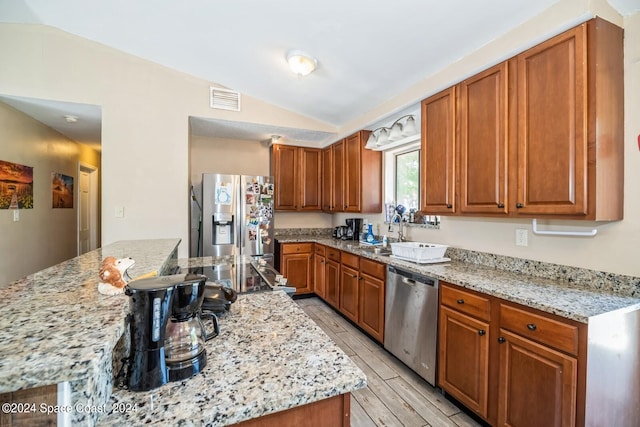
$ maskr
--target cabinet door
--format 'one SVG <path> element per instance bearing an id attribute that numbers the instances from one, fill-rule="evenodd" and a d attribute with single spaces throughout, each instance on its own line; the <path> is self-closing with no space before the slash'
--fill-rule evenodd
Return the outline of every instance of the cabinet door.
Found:
<path id="1" fill-rule="evenodd" d="M 327 259 L 325 265 L 325 300 L 331 305 L 336 308 L 339 308 L 340 294 L 340 263 Z"/>
<path id="2" fill-rule="evenodd" d="M 329 213 L 333 207 L 333 196 L 334 188 L 333 183 L 334 179 L 333 162 L 333 150 L 332 145 L 322 150 L 322 210 Z"/>
<path id="3" fill-rule="evenodd" d="M 456 121 L 456 87 L 452 87 L 444 91 L 422 101 L 422 131 L 421 154 L 421 210 L 430 214 L 450 214 L 456 212 L 455 199 L 455 184 L 456 170 L 455 165 Z"/>
<path id="4" fill-rule="evenodd" d="M 345 145 L 344 196 L 345 202 L 344 207 L 344 211 L 349 212 L 361 212 L 361 192 L 362 182 L 361 171 L 362 163 L 360 132 L 345 139 Z"/>
<path id="5" fill-rule="evenodd" d="M 515 211 L 525 214 L 556 214 L 581 215 L 587 213 L 587 119 L 587 64 L 585 52 L 586 25 L 581 25 L 533 48 L 517 56 L 518 83 L 518 185 Z"/>
<path id="6" fill-rule="evenodd" d="M 326 268 L 325 266 L 326 262 L 326 258 L 317 254 L 314 254 L 314 293 L 323 299 L 326 299 L 325 284 L 325 276 Z"/>
<path id="7" fill-rule="evenodd" d="M 358 316 L 359 278 L 358 271 L 341 264 L 340 277 L 340 297 L 339 310 L 348 318 L 357 323 L 358 321 Z"/>
<path id="8" fill-rule="evenodd" d="M 380 279 L 366 274 L 361 273 L 360 278 L 359 325 L 380 343 L 384 343 L 384 312 L 385 284 L 384 279 Z"/>
<path id="9" fill-rule="evenodd" d="M 531 427 L 548 426 L 566 427 L 575 425 L 577 384 L 577 362 L 575 358 L 553 350 L 547 347 L 501 329 L 500 360 L 498 416 L 498 425 L 503 426 Z"/>
<path id="10" fill-rule="evenodd" d="M 275 185 L 274 210 L 283 210 L 294 211 L 298 209 L 298 184 L 299 180 L 298 175 L 298 164 L 297 147 L 275 144 L 272 148 L 272 173 L 274 177 Z"/>
<path id="11" fill-rule="evenodd" d="M 489 344 L 490 332 L 488 323 L 468 316 L 444 306 L 440 306 L 438 382 L 442 389 L 449 393 L 467 407 L 486 419 L 488 415 L 489 361 Z"/>
<path id="12" fill-rule="evenodd" d="M 321 177 L 322 169 L 322 151 L 319 149 L 299 147 L 300 167 L 299 180 L 300 205 L 299 210 L 321 210 L 322 185 Z"/>
<path id="13" fill-rule="evenodd" d="M 313 279 L 312 278 L 312 253 L 297 253 L 295 254 L 288 254 L 282 255 L 282 273 L 288 280 L 287 285 L 297 288 L 296 294 L 308 293 L 312 292 Z"/>
<path id="14" fill-rule="evenodd" d="M 460 97 L 460 211 L 464 213 L 475 213 L 504 214 L 508 213 L 507 185 L 508 123 L 508 62 L 504 62 L 459 84 Z"/>
<path id="15" fill-rule="evenodd" d="M 343 189 L 345 180 L 344 172 L 345 152 L 345 142 L 343 140 L 333 144 L 332 149 L 332 155 L 333 159 L 332 163 L 333 169 L 333 178 L 332 211 L 336 212 L 340 212 L 344 211 L 345 204 L 344 193 Z"/>

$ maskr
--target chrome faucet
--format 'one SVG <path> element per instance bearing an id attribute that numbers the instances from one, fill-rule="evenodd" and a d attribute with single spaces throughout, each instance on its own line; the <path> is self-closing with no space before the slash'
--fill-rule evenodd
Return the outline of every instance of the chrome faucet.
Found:
<path id="1" fill-rule="evenodd" d="M 397 216 L 398 220 L 398 242 L 402 242 L 406 240 L 404 235 L 403 228 L 403 216 L 397 212 L 391 217 L 388 231 L 392 231 L 392 226 Z"/>

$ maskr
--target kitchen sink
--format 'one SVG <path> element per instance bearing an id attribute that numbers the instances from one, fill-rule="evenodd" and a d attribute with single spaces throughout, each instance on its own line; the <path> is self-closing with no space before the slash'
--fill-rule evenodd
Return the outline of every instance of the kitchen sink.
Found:
<path id="1" fill-rule="evenodd" d="M 388 256 L 392 254 L 392 252 L 390 248 L 375 247 L 363 246 L 358 246 L 357 249 L 366 252 L 373 254 L 384 256 Z"/>

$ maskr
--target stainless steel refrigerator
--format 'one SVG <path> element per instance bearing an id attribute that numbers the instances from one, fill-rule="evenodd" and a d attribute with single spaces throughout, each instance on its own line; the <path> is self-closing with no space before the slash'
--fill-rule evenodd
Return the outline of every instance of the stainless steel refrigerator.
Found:
<path id="1" fill-rule="evenodd" d="M 203 256 L 240 255 L 261 256 L 265 258 L 269 264 L 273 264 L 274 243 L 273 204 L 274 186 L 272 177 L 216 174 L 203 174 L 202 190 L 203 216 L 202 240 L 203 244 Z"/>

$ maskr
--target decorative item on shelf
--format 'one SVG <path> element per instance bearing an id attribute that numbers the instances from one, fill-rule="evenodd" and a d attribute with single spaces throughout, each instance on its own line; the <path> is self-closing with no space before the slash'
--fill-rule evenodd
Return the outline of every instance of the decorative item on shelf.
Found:
<path id="1" fill-rule="evenodd" d="M 409 114 L 401 117 L 394 122 L 390 127 L 381 127 L 372 131 L 367 141 L 365 148 L 380 151 L 395 147 L 413 141 L 419 135 L 413 114 Z M 403 124 L 401 120 L 406 119 Z"/>

